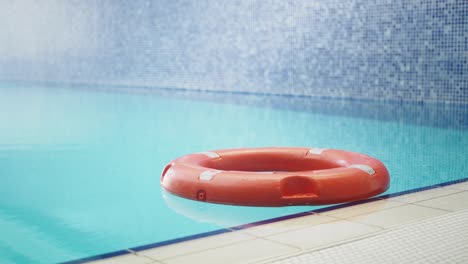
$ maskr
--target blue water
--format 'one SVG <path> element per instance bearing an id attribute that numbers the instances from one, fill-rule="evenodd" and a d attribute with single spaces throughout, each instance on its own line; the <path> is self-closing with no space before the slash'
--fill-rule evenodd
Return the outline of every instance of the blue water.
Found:
<path id="1" fill-rule="evenodd" d="M 62 262 L 114 251 L 183 237 L 319 208 L 311 206 L 271 208 L 242 207 L 200 203 L 175 197 L 162 191 L 159 184 L 160 172 L 171 159 L 190 153 L 224 148 L 272 146 L 306 146 L 343 149 L 370 154 L 385 163 L 391 174 L 391 186 L 387 193 L 393 193 L 468 177 L 468 130 L 466 126 L 466 106 L 424 106 L 424 111 L 419 111 L 422 105 L 385 105 L 372 108 L 371 114 L 362 107 L 373 103 L 359 103 L 359 111 L 353 112 L 346 102 L 335 103 L 329 100 L 310 100 L 310 105 L 316 105 L 315 110 L 292 103 L 286 104 L 291 99 L 268 96 L 228 95 L 173 95 L 169 93 L 129 93 L 65 87 L 49 87 L 3 84 L 0 91 L 0 263 L 41 263 Z"/>

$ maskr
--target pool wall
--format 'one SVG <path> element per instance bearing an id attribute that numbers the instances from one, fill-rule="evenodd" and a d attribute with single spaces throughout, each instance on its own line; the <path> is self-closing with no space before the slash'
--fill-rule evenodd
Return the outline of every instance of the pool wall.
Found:
<path id="1" fill-rule="evenodd" d="M 342 98 L 416 101 L 468 104 L 468 0 L 441 1 L 437 0 L 386 0 L 382 1 L 358 0 L 342 1 L 336 0 L 262 1 L 172 0 L 150 1 L 66 1 L 52 0 L 37 2 L 16 0 L 0 2 L 0 81 L 38 81 L 101 84 L 205 90 Z"/>

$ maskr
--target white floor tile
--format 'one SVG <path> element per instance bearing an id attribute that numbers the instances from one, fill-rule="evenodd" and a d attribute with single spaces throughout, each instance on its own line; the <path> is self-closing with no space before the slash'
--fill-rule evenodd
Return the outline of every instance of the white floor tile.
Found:
<path id="1" fill-rule="evenodd" d="M 138 256 L 134 254 L 125 254 L 127 255 L 118 256 L 101 260 L 90 262 L 88 263 L 97 264 L 143 264 L 158 263 L 153 260 L 143 256 Z"/>
<path id="2" fill-rule="evenodd" d="M 177 257 L 164 260 L 164 263 L 169 264 L 203 263 L 204 264 L 222 264 L 245 263 L 270 257 L 279 256 L 293 253 L 298 251 L 299 249 L 292 247 L 259 238 L 258 239 L 241 242 L 227 246 L 217 248 Z"/>
<path id="3" fill-rule="evenodd" d="M 207 237 L 188 241 L 166 246 L 140 251 L 136 254 L 140 255 L 147 256 L 151 258 L 159 260 L 187 254 L 231 244 L 241 241 L 249 240 L 250 239 L 254 239 L 255 237 L 245 234 L 238 232 L 228 232 L 228 233 L 217 235 Z"/>
<path id="4" fill-rule="evenodd" d="M 459 190 L 448 188 L 433 188 L 435 189 L 431 189 L 424 191 L 411 193 L 409 194 L 393 197 L 387 200 L 392 201 L 396 201 L 408 203 L 414 203 L 439 197 L 448 195 L 459 192 L 461 191 Z"/>
<path id="5" fill-rule="evenodd" d="M 462 191 L 464 192 L 457 193 L 450 195 L 432 199 L 417 203 L 417 204 L 430 207 L 435 208 L 443 209 L 453 211 L 457 211 L 465 209 L 468 209 L 468 191 Z"/>
<path id="6" fill-rule="evenodd" d="M 258 226 L 246 229 L 241 231 L 242 232 L 260 237 L 263 237 L 284 232 L 302 228 L 307 227 L 314 226 L 320 224 L 337 220 L 336 218 L 322 215 L 311 215 L 272 223 Z"/>
<path id="7" fill-rule="evenodd" d="M 440 215 L 448 213 L 447 211 L 419 206 L 411 204 L 401 206 L 358 216 L 349 218 L 349 220 L 365 224 L 386 228 L 401 224 L 406 223 L 417 220 L 420 220 Z"/>
<path id="8" fill-rule="evenodd" d="M 308 249 L 321 246 L 356 237 L 373 232 L 381 230 L 379 228 L 344 220 L 339 220 L 337 221 L 323 224 L 279 234 L 267 237 L 268 239 L 295 246 L 304 249 Z"/>
<path id="9" fill-rule="evenodd" d="M 444 188 L 448 188 L 455 189 L 468 191 L 468 181 L 466 182 L 465 182 L 457 184 L 449 185 Z"/>
<path id="10" fill-rule="evenodd" d="M 352 241 L 338 245 L 309 252 L 299 253 L 294 256 L 290 256 L 273 261 L 266 261 L 261 263 L 290 264 L 307 264 L 311 263 L 316 264 L 372 264 L 379 263 L 390 264 L 397 263 L 401 264 L 430 263 L 468 263 L 468 210 L 465 210 L 408 224 L 358 240 Z"/>
<path id="11" fill-rule="evenodd" d="M 319 214 L 326 215 L 339 218 L 348 218 L 354 216 L 360 215 L 373 212 L 387 209 L 395 207 L 404 205 L 405 203 L 395 201 L 383 200 L 377 200 L 379 201 L 370 202 L 353 206 L 342 208 L 335 210 L 327 211 Z"/>

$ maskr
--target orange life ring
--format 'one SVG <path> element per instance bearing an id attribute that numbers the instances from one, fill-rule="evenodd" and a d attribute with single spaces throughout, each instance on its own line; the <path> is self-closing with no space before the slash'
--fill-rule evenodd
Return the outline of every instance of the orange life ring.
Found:
<path id="1" fill-rule="evenodd" d="M 177 158 L 167 165 L 161 176 L 161 185 L 168 191 L 176 195 L 195 200 L 217 203 L 256 206 L 316 205 L 339 203 L 363 199 L 382 193 L 389 187 L 389 174 L 386 168 L 380 161 L 362 154 L 342 150 L 294 147 L 274 147 L 270 148 L 252 148 L 219 150 L 192 154 Z"/>

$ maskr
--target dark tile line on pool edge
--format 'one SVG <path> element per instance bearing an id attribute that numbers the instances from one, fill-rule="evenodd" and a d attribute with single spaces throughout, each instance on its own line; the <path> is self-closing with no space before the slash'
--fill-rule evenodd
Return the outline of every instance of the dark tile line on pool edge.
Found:
<path id="1" fill-rule="evenodd" d="M 339 97 L 322 95 L 244 91 L 211 90 L 170 87 L 159 87 L 135 85 L 133 86 L 120 84 L 84 83 L 40 82 L 38 83 L 59 89 L 78 89 L 84 91 L 89 91 L 105 93 L 125 93 L 164 96 L 169 96 L 180 99 L 195 99 L 208 102 L 218 102 L 259 107 L 259 97 L 269 96 L 273 99 L 267 103 L 263 100 L 260 104 L 262 108 L 268 108 L 299 111 L 309 111 L 322 114 L 356 117 L 375 120 L 400 122 L 417 125 L 441 128 L 468 129 L 468 119 L 464 118 L 468 112 L 468 102 L 419 101 L 387 98 L 387 99 L 355 97 Z M 18 84 L 31 85 L 35 82 L 12 82 Z M 326 100 L 326 104 L 317 102 Z"/>
<path id="2" fill-rule="evenodd" d="M 464 182 L 468 182 L 468 177 L 456 180 L 427 186 L 386 195 L 375 197 L 365 200 L 356 201 L 348 203 L 339 204 L 327 207 L 303 212 L 279 217 L 260 221 L 241 225 L 233 227 L 221 229 L 174 239 L 153 243 L 122 250 L 115 251 L 70 261 L 62 262 L 60 264 L 77 264 L 100 260 L 132 253 L 145 250 L 183 242 L 211 236 L 240 230 L 261 225 L 282 221 L 315 214 L 338 209 L 371 202 L 403 195 L 433 189 Z"/>
<path id="3" fill-rule="evenodd" d="M 392 98 L 388 99 L 360 97 L 340 97 L 324 95 L 313 95 L 297 93 L 262 92 L 258 91 L 228 90 L 205 89 L 201 88 L 190 88 L 163 86 L 141 85 L 120 84 L 93 82 L 54 81 L 38 81 L 16 80 L 3 80 L 3 82 L 16 84 L 31 85 L 38 84 L 61 88 L 68 88 L 66 87 L 105 92 L 144 92 L 149 93 L 169 91 L 170 92 L 186 93 L 184 92 L 192 93 L 224 94 L 241 95 L 264 96 L 270 96 L 298 98 L 312 98 L 330 100 L 357 101 L 383 102 L 400 104 L 404 102 L 410 102 L 418 104 L 424 104 L 426 101 L 416 100 L 404 100 L 403 98 L 393 99 Z M 456 102 L 452 103 L 427 101 L 427 103 L 436 103 L 453 105 L 466 104 L 463 102 Z"/>

